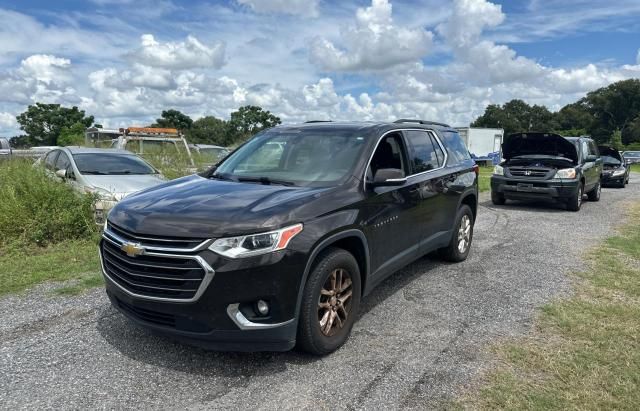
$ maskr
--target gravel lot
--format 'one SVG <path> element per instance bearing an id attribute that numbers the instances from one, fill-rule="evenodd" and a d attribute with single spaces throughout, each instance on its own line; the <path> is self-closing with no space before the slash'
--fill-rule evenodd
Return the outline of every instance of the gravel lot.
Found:
<path id="1" fill-rule="evenodd" d="M 579 214 L 556 208 L 510 203 L 503 207 L 495 207 L 484 197 L 479 213 L 471 256 L 464 264 L 448 265 L 425 257 L 388 279 L 364 301 L 363 312 L 348 343 L 332 356 L 317 358 L 294 352 L 246 354 L 210 352 L 172 342 L 136 328 L 110 307 L 102 288 L 77 297 L 51 296 L 51 283 L 26 294 L 0 298 L 0 408 L 191 408 L 338 409 L 422 408 L 438 406 L 460 392 L 491 364 L 487 344 L 502 338 L 520 335 L 529 331 L 536 308 L 555 297 L 570 292 L 570 280 L 565 274 L 581 268 L 580 254 L 585 247 L 612 233 L 614 218 L 627 200 L 640 200 L 640 175 L 634 174 L 628 189 L 603 189 L 601 203 L 585 202 Z"/>

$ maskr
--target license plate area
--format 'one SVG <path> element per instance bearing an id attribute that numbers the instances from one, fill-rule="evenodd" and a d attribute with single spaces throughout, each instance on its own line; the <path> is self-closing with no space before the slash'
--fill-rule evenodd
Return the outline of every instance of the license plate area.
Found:
<path id="1" fill-rule="evenodd" d="M 518 183 L 517 186 L 517 191 L 526 192 L 531 192 L 533 188 L 533 184 L 529 183 Z"/>

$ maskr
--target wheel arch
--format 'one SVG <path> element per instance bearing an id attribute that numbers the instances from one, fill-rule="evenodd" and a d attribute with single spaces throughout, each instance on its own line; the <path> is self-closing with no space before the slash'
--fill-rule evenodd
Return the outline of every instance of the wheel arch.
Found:
<path id="1" fill-rule="evenodd" d="M 296 319 L 298 319 L 304 289 L 309 275 L 319 255 L 325 250 L 330 247 L 335 247 L 347 250 L 353 255 L 357 262 L 361 272 L 361 288 L 363 296 L 370 267 L 368 242 L 363 232 L 356 229 L 349 229 L 329 236 L 315 245 L 306 264 L 299 288 L 296 306 Z"/>
<path id="2" fill-rule="evenodd" d="M 478 198 L 475 192 L 468 192 L 462 196 L 460 200 L 458 205 L 458 209 L 464 204 L 468 205 L 471 209 L 473 214 L 473 221 L 476 222 L 478 203 Z"/>

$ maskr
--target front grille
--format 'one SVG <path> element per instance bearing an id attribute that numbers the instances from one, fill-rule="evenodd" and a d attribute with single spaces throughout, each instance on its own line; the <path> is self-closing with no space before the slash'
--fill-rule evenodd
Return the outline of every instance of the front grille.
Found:
<path id="1" fill-rule="evenodd" d="M 117 303 L 118 307 L 130 315 L 147 322 L 167 327 L 175 328 L 176 324 L 176 320 L 175 316 L 146 309 L 130 305 L 116 298 L 115 300 Z"/>
<path id="2" fill-rule="evenodd" d="M 100 250 L 104 272 L 115 283 L 130 294 L 151 299 L 166 299 L 180 301 L 193 301 L 208 284 L 212 277 L 213 271 L 203 259 L 194 254 L 209 244 L 200 240 L 193 240 L 194 245 L 185 243 L 182 248 L 176 248 L 177 243 L 173 242 L 168 247 L 164 239 L 154 239 L 129 236 L 122 237 L 123 230 L 114 230 L 112 225 L 109 225 L 103 236 Z M 143 241 L 135 244 L 144 250 L 140 255 L 134 256 L 128 255 L 122 248 L 123 244 L 130 243 L 134 240 Z"/>
<path id="3" fill-rule="evenodd" d="M 509 167 L 509 171 L 511 175 L 515 177 L 536 178 L 545 178 L 549 174 L 549 170 L 545 169 L 540 169 L 520 167 Z"/>
<path id="4" fill-rule="evenodd" d="M 197 248 L 203 241 L 203 239 L 189 239 L 174 237 L 153 238 L 145 236 L 138 235 L 115 225 L 111 223 L 108 223 L 107 228 L 107 234 L 110 232 L 127 241 L 143 243 L 148 246 L 167 248 L 183 249 L 187 250 Z"/>

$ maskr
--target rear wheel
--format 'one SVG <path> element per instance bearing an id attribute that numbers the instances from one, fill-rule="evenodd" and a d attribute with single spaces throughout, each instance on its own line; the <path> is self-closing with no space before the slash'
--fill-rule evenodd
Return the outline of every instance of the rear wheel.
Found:
<path id="1" fill-rule="evenodd" d="M 504 205 L 506 202 L 506 198 L 505 200 L 504 194 L 492 191 L 491 194 L 491 199 L 493 204 L 496 205 Z"/>
<path id="2" fill-rule="evenodd" d="M 598 182 L 596 186 L 588 193 L 588 197 L 589 201 L 593 201 L 596 202 L 600 200 L 601 192 L 601 182 Z"/>
<path id="3" fill-rule="evenodd" d="M 570 211 L 579 211 L 582 203 L 582 199 L 583 195 L 584 187 L 581 183 L 577 191 L 576 195 L 569 199 L 567 205 L 567 209 Z"/>
<path id="4" fill-rule="evenodd" d="M 304 289 L 298 331 L 298 345 L 303 350 L 316 355 L 323 355 L 333 352 L 347 340 L 358 312 L 361 294 L 361 287 L 359 267 L 353 255 L 345 250 L 336 248 L 329 248 L 320 255 L 313 270 L 310 274 Z"/>
<path id="5" fill-rule="evenodd" d="M 466 204 L 461 206 L 457 214 L 455 222 L 453 235 L 450 244 L 446 247 L 439 250 L 439 254 L 444 260 L 452 262 L 460 262 L 466 260 L 469 253 L 473 235 L 473 224 L 474 226 L 473 214 L 470 207 Z"/>

